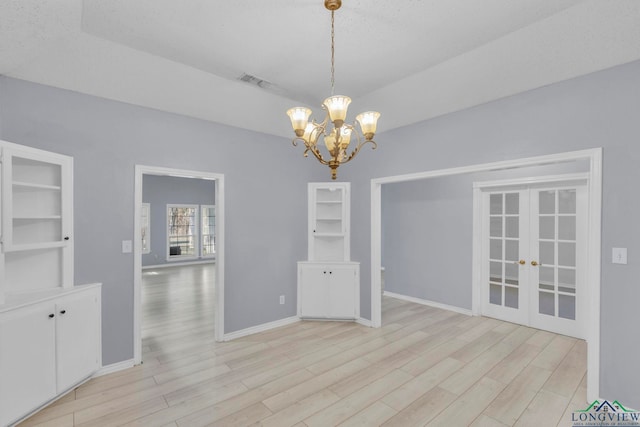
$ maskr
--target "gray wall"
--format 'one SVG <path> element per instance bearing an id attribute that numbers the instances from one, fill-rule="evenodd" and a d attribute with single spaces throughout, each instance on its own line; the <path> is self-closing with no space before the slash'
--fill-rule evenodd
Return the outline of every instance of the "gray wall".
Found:
<path id="1" fill-rule="evenodd" d="M 167 204 L 182 204 L 215 205 L 215 181 L 199 179 L 165 176 L 143 175 L 143 202 L 150 203 L 150 254 L 142 254 L 142 266 L 150 266 L 168 264 L 175 264 L 175 261 L 167 261 Z"/>
<path id="2" fill-rule="evenodd" d="M 121 240 L 133 240 L 134 190 L 134 165 L 138 164 L 219 173 L 225 174 L 226 251 L 225 270 L 225 333 L 296 315 L 296 261 L 306 254 L 306 222 L 307 182 L 321 179 L 324 168 L 302 157 L 301 150 L 292 148 L 290 140 L 143 108 L 0 76 L 0 116 L 3 124 L 0 138 L 12 142 L 74 156 L 75 283 L 103 282 L 103 361 L 105 365 L 133 358 L 133 254 L 121 254 Z M 278 295 L 285 295 L 287 303 L 279 306 Z"/>
<path id="3" fill-rule="evenodd" d="M 587 160 L 539 167 L 532 167 L 443 177 L 410 182 L 388 184 L 382 185 L 382 265 L 385 269 L 385 290 L 400 294 L 471 310 L 471 271 L 468 267 L 472 262 L 473 202 L 473 183 L 536 176 L 544 176 L 583 172 L 590 170 Z"/>
<path id="4" fill-rule="evenodd" d="M 601 396 L 627 403 L 631 407 L 640 408 L 640 370 L 638 364 L 640 345 L 635 327 L 640 324 L 640 312 L 636 309 L 640 298 L 640 233 L 638 185 L 640 181 L 640 61 L 570 80 L 420 123 L 380 134 L 376 138 L 380 147 L 375 151 L 364 149 L 358 157 L 341 171 L 341 179 L 352 182 L 352 258 L 361 262 L 361 314 L 370 319 L 370 179 L 380 177 L 591 148 L 604 146 L 601 308 Z M 611 260 L 611 247 L 627 247 L 629 256 L 628 265 L 612 265 Z M 466 278 L 471 278 L 471 263 L 462 263 L 459 267 Z M 380 121 L 380 128 L 384 129 L 384 113 Z"/>

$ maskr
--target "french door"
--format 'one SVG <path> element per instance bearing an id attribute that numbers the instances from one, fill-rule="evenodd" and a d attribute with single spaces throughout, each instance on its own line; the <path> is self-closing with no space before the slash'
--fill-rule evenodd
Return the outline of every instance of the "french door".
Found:
<path id="1" fill-rule="evenodd" d="M 585 183 L 580 185 L 526 186 L 487 189 L 482 192 L 482 239 L 483 245 L 481 307 L 483 315 L 579 338 L 586 338 L 585 324 L 586 290 L 585 272 L 587 249 L 586 234 L 587 214 L 587 188 Z"/>

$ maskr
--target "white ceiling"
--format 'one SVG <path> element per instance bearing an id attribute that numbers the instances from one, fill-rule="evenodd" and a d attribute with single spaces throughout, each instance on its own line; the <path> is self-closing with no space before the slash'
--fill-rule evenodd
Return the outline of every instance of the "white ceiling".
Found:
<path id="1" fill-rule="evenodd" d="M 321 101 L 330 94 L 330 14 L 319 0 L 1 0 L 0 5 L 0 74 L 120 101 L 282 136 L 292 136 L 285 110 L 301 103 L 309 106 L 319 114 Z M 349 116 L 368 109 L 381 111 L 380 132 L 616 65 L 640 59 L 640 0 L 344 0 L 342 8 L 336 12 L 336 93 L 349 95 L 354 99 Z M 237 80 L 246 73 L 264 81 L 260 87 Z"/>

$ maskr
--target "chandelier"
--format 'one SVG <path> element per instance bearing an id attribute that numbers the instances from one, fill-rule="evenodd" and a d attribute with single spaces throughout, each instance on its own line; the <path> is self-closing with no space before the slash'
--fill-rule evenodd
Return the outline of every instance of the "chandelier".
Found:
<path id="1" fill-rule="evenodd" d="M 357 131 L 355 123 L 351 124 L 345 123 L 348 107 L 351 102 L 351 97 L 340 95 L 334 95 L 335 77 L 334 11 L 340 8 L 342 0 L 325 0 L 324 5 L 331 13 L 331 96 L 325 99 L 321 107 L 326 111 L 325 119 L 319 123 L 314 120 L 309 121 L 312 111 L 305 107 L 295 107 L 288 110 L 287 114 L 290 118 L 296 136 L 292 142 L 295 147 L 299 140 L 305 145 L 304 158 L 311 152 L 321 164 L 329 166 L 333 181 L 337 176 L 337 167 L 352 160 L 366 143 L 371 143 L 374 150 L 378 145 L 373 140 L 380 113 L 373 111 L 361 113 L 356 118 L 360 128 L 362 135 Z M 321 136 L 323 140 L 328 153 L 326 160 L 317 144 Z M 351 140 L 355 134 L 356 140 L 355 146 L 352 151 L 348 152 Z M 333 124 L 333 128 L 329 129 L 329 123 Z"/>

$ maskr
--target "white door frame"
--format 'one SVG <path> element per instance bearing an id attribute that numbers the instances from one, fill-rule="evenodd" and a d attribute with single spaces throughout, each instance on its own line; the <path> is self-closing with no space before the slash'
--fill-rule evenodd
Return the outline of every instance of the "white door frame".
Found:
<path id="1" fill-rule="evenodd" d="M 382 185 L 386 184 L 412 181 L 472 173 L 572 162 L 582 160 L 589 160 L 589 184 L 588 188 L 589 206 L 588 241 L 589 241 L 587 275 L 587 286 L 590 294 L 589 309 L 590 317 L 587 321 L 587 395 L 589 402 L 599 398 L 600 380 L 600 287 L 601 261 L 602 151 L 602 147 L 583 150 L 489 163 L 371 179 L 371 323 L 373 327 L 381 327 L 381 253 L 382 217 L 381 213 L 382 203 Z M 472 281 L 477 275 L 476 269 L 480 261 L 473 258 Z M 474 213 L 480 206 L 473 205 Z"/>
<path id="2" fill-rule="evenodd" d="M 140 364 L 142 359 L 141 313 L 142 251 L 141 224 L 140 218 L 143 192 L 143 175 L 154 175 L 213 180 L 215 180 L 216 231 L 216 261 L 215 302 L 215 324 L 214 335 L 216 341 L 223 341 L 224 331 L 224 193 L 224 175 L 216 173 L 140 165 L 135 165 L 134 212 L 134 323 L 134 364 Z"/>
<path id="3" fill-rule="evenodd" d="M 514 191 L 543 186 L 559 187 L 572 186 L 587 187 L 587 200 L 589 196 L 589 173 L 576 173 L 548 176 L 536 176 L 502 180 L 473 182 L 473 189 L 473 240 L 472 247 L 473 253 L 472 260 L 480 263 L 473 266 L 474 275 L 472 283 L 472 315 L 483 315 L 483 301 L 487 301 L 488 296 L 484 280 L 487 276 L 485 260 L 489 257 L 484 246 L 484 239 L 489 237 L 483 234 L 483 222 L 486 218 L 482 210 L 483 192 L 494 190 L 505 191 Z M 590 316 L 588 309 L 591 288 L 586 286 L 579 297 L 579 312 Z M 586 224 L 589 224 L 589 209 L 587 204 Z M 586 332 L 587 326 L 586 322 L 582 326 L 582 330 Z M 588 233 L 584 237 L 589 248 Z M 585 266 L 589 264 L 585 262 Z"/>

